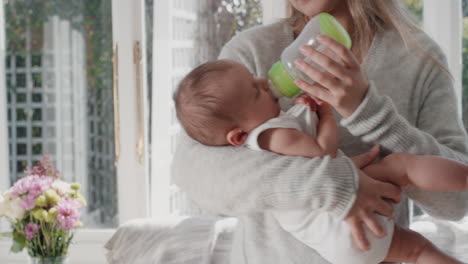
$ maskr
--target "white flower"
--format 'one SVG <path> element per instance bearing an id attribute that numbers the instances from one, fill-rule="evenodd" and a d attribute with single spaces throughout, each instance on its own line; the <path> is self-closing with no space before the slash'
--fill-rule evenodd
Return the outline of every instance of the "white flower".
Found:
<path id="1" fill-rule="evenodd" d="M 0 216 L 5 216 L 7 217 L 14 223 L 18 220 L 22 219 L 24 216 L 26 212 L 26 210 L 21 207 L 21 198 L 16 196 L 13 196 L 8 192 L 0 196 Z"/>
<path id="2" fill-rule="evenodd" d="M 71 185 L 68 183 L 61 180 L 56 180 L 52 183 L 52 187 L 58 194 L 62 195 L 61 196 L 70 194 L 73 190 L 71 189 Z"/>

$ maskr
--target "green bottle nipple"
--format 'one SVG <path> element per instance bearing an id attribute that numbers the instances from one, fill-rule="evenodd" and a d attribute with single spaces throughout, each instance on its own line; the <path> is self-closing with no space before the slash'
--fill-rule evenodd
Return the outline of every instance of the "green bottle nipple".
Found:
<path id="1" fill-rule="evenodd" d="M 274 87 L 272 88 L 274 95 L 278 97 L 283 96 L 290 98 L 294 96 L 302 90 L 295 84 L 293 80 L 285 69 L 282 64 L 281 61 L 277 61 L 270 69 L 268 73 L 269 78 Z"/>

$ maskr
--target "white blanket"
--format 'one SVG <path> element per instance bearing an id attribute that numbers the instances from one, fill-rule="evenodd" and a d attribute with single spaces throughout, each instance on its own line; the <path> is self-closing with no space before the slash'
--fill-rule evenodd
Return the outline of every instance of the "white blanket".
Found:
<path id="1" fill-rule="evenodd" d="M 133 220 L 121 226 L 110 240 L 106 243 L 105 248 L 108 249 L 107 258 L 109 263 L 116 264 L 146 264 L 153 263 L 176 264 L 227 264 L 229 259 L 230 246 L 232 242 L 232 234 L 237 222 L 236 218 L 202 217 L 172 217 L 174 218 L 154 219 L 141 219 Z"/>
<path id="2" fill-rule="evenodd" d="M 119 227 L 115 234 L 106 244 L 108 262 L 112 264 L 148 264 L 152 263 L 175 264 L 228 264 L 233 232 L 238 220 L 234 218 L 206 217 L 171 217 L 173 218 L 143 219 L 133 220 Z M 412 229 L 421 233 L 443 250 L 463 261 L 468 262 L 468 217 L 459 222 L 438 221 L 425 215 L 415 218 L 411 226 Z"/>

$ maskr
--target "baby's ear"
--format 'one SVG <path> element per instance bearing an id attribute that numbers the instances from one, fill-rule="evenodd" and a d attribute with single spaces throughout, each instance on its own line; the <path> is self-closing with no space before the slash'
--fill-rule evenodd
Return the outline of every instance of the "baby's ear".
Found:
<path id="1" fill-rule="evenodd" d="M 239 128 L 234 128 L 227 133 L 226 138 L 229 143 L 234 146 L 242 146 L 245 142 L 247 139 L 248 134 L 249 133 L 245 132 Z"/>

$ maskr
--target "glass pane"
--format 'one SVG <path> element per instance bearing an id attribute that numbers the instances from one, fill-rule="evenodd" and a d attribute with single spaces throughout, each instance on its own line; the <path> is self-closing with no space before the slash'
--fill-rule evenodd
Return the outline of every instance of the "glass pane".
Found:
<path id="1" fill-rule="evenodd" d="M 463 64 L 462 73 L 462 112 L 463 120 L 465 128 L 468 128 L 468 0 L 462 0 L 463 23 L 463 29 L 462 52 Z"/>
<path id="2" fill-rule="evenodd" d="M 114 165 L 114 137 L 111 58 L 112 50 L 111 0 L 84 0 L 70 1 L 50 0 L 34 1 L 11 0 L 2 2 L 5 12 L 5 25 L 7 54 L 5 64 L 6 70 L 8 106 L 0 110 L 8 112 L 10 163 L 10 181 L 14 182 L 24 175 L 23 171 L 26 166 L 31 167 L 43 153 L 51 154 L 55 164 L 67 181 L 76 181 L 82 184 L 84 193 L 89 202 L 84 220 L 85 227 L 117 227 L 117 198 L 116 171 Z"/>
<path id="3" fill-rule="evenodd" d="M 167 72 L 167 83 L 170 83 L 173 91 L 183 76 L 196 66 L 207 61 L 216 59 L 223 45 L 237 33 L 243 30 L 262 23 L 262 17 L 261 0 L 156 0 L 145 0 L 146 10 L 147 57 L 148 72 L 147 77 L 149 91 L 167 88 L 156 86 L 163 81 L 152 83 L 153 66 L 152 62 L 153 46 L 153 15 L 170 15 L 172 25 L 171 32 L 171 44 L 166 54 L 172 54 L 169 62 L 161 62 Z M 187 200 L 185 195 L 180 192 L 175 185 L 166 187 L 170 190 L 170 213 L 193 215 L 201 212 Z M 156 107 L 170 107 L 171 116 L 156 116 L 150 118 L 153 120 L 164 118 L 170 118 L 171 131 L 176 131 L 177 121 L 173 107 L 169 103 L 165 106 L 152 106 Z M 171 156 L 175 143 L 175 132 L 165 138 L 170 143 L 172 150 L 166 156 Z M 153 9 L 154 5 L 163 1 L 169 4 L 169 10 Z M 172 98 L 167 98 L 167 102 L 171 102 Z M 157 177 L 161 177 L 160 172 Z M 169 174 L 164 176 L 169 178 Z"/>
<path id="4" fill-rule="evenodd" d="M 403 3 L 406 8 L 413 17 L 416 22 L 419 26 L 422 26 L 423 20 L 423 0 L 402 0 Z"/>

